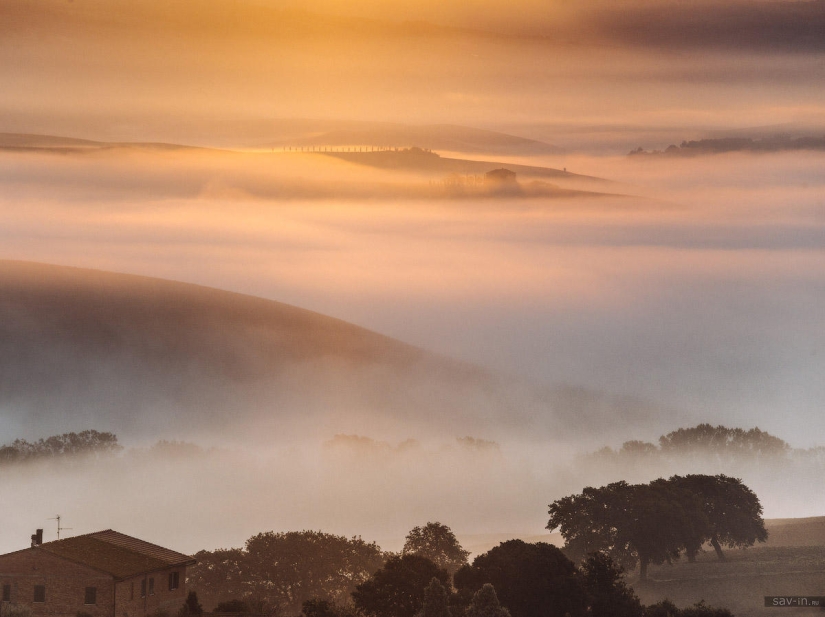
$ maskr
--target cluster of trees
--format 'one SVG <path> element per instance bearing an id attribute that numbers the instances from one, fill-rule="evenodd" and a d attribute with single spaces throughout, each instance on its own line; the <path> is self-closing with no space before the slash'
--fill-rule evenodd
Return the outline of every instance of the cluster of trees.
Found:
<path id="1" fill-rule="evenodd" d="M 318 531 L 280 533 L 270 532 L 258 534 L 248 539 L 244 548 L 201 551 L 194 556 L 198 562 L 189 573 L 189 586 L 197 591 L 207 606 L 216 606 L 219 612 L 276 612 L 289 615 L 299 614 L 304 601 L 317 598 L 337 603 L 346 602 L 356 586 L 367 581 L 386 562 L 386 556 L 376 544 L 366 542 L 359 537 L 348 538 Z M 233 600 L 243 602 L 242 610 L 235 606 L 224 604 Z"/>
<path id="2" fill-rule="evenodd" d="M 592 553 L 577 566 L 561 549 L 546 543 L 529 544 L 519 540 L 507 541 L 468 563 L 468 555 L 447 525 L 432 522 L 411 531 L 400 554 L 382 553 L 376 545 L 313 531 L 259 534 L 250 539 L 244 549 L 198 553 L 189 584 L 211 599 L 217 613 L 259 613 L 311 617 L 665 617 L 730 617 L 729 611 L 701 606 L 681 610 L 668 603 L 644 607 L 631 588 L 624 583 L 621 569 L 607 553 Z"/>
<path id="3" fill-rule="evenodd" d="M 328 605 L 319 613 L 317 603 L 304 604 L 303 617 L 640 617 L 731 617 L 730 611 L 699 605 L 681 610 L 668 602 L 645 607 L 623 580 L 621 568 L 605 553 L 591 553 L 578 568 L 558 547 L 543 543 L 526 543 L 520 540 L 511 540 L 503 543 L 458 569 L 452 577 L 426 557 L 410 554 L 393 556 L 370 580 L 356 588 L 352 595 L 353 602 L 350 607 Z"/>
<path id="4" fill-rule="evenodd" d="M 746 430 L 739 428 L 729 428 L 721 425 L 715 426 L 705 423 L 689 428 L 682 428 L 660 437 L 657 444 L 635 440 L 625 442 L 619 450 L 605 448 L 595 453 L 595 458 L 608 459 L 634 459 L 655 458 L 674 459 L 687 457 L 720 463 L 735 461 L 769 460 L 774 461 L 786 458 L 792 451 L 791 447 L 783 440 L 757 428 Z"/>
<path id="5" fill-rule="evenodd" d="M 0 446 L 0 463 L 8 463 L 71 456 L 101 456 L 114 454 L 123 449 L 118 443 L 116 435 L 109 432 L 101 432 L 94 430 L 85 430 L 78 433 L 71 432 L 40 439 L 32 442 L 22 439 L 17 439 L 10 444 Z"/>
<path id="6" fill-rule="evenodd" d="M 692 562 L 707 541 L 712 545 L 719 559 L 724 560 L 722 545 L 730 547 L 744 547 L 767 540 L 761 505 L 756 495 L 738 479 L 722 475 L 676 475 L 667 480 L 661 479 L 645 484 L 632 485 L 622 481 L 598 488 L 587 487 L 581 493 L 557 500 L 549 506 L 548 530 L 559 529 L 566 542 L 565 551 L 572 559 L 579 561 L 594 552 L 604 552 L 624 568 L 640 567 L 640 579 L 645 580 L 649 563 L 659 564 L 677 559 L 684 552 Z"/>

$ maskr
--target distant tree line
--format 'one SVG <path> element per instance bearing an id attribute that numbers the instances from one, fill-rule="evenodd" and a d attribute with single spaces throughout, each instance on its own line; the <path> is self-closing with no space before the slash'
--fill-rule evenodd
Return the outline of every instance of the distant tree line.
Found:
<path id="1" fill-rule="evenodd" d="M 0 463 L 9 463 L 62 457 L 85 456 L 102 456 L 114 454 L 122 450 L 122 446 L 119 445 L 115 434 L 108 432 L 101 432 L 94 430 L 85 430 L 78 433 L 71 432 L 40 439 L 31 443 L 24 439 L 17 439 L 10 444 L 0 446 Z"/>
<path id="2" fill-rule="evenodd" d="M 590 457 L 598 459 L 637 459 L 668 458 L 672 459 L 687 458 L 700 458 L 705 461 L 721 462 L 767 460 L 776 461 L 787 458 L 795 452 L 786 442 L 756 427 L 748 430 L 704 423 L 690 428 L 681 428 L 660 437 L 657 444 L 636 440 L 626 441 L 618 451 L 607 447 L 596 452 Z"/>
<path id="3" fill-rule="evenodd" d="M 316 617 L 731 617 L 730 611 L 699 605 L 681 610 L 666 601 L 646 608 L 623 579 L 623 570 L 606 551 L 587 554 L 577 566 L 561 549 L 546 543 L 527 543 L 520 540 L 509 540 L 468 562 L 468 555 L 447 525 L 431 522 L 408 533 L 403 550 L 399 554 L 383 553 L 375 544 L 314 531 L 257 534 L 243 548 L 197 553 L 198 564 L 192 568 L 189 584 L 211 601 L 215 613 L 258 614 Z"/>
<path id="4" fill-rule="evenodd" d="M 682 141 L 679 146 L 672 144 L 664 150 L 656 150 L 648 151 L 640 147 L 631 151 L 628 155 L 635 156 L 642 155 L 689 156 L 735 152 L 772 152 L 802 150 L 825 150 L 825 137 L 809 136 L 795 138 L 780 135 L 774 137 L 758 139 L 735 137 Z"/>

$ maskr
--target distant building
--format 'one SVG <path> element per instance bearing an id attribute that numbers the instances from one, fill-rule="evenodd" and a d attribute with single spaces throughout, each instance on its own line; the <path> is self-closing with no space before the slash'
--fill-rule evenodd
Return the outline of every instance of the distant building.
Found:
<path id="1" fill-rule="evenodd" d="M 510 170 L 504 168 L 500 168 L 487 172 L 485 175 L 485 181 L 493 183 L 516 183 L 516 173 Z"/>
<path id="2" fill-rule="evenodd" d="M 186 598 L 186 568 L 196 562 L 192 557 L 110 530 L 83 535 L 42 544 L 42 530 L 32 537 L 32 547 L 0 556 L 0 587 L 2 591 L 1 617 L 13 605 L 29 607 L 32 617 L 75 617 L 81 612 L 95 617 L 140 617 L 161 611 L 176 615 Z"/>

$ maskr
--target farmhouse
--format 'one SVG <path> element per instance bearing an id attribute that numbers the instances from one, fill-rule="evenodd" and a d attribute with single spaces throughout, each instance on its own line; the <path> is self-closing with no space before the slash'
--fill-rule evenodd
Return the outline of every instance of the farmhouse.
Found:
<path id="1" fill-rule="evenodd" d="M 80 612 L 95 617 L 140 617 L 162 611 L 175 615 L 186 599 L 186 567 L 196 562 L 191 557 L 112 530 L 107 530 L 42 544 L 42 529 L 32 536 L 32 547 L 0 556 L 0 584 L 2 591 L 1 615 L 5 615 L 11 606 L 28 607 L 33 617 L 76 617 Z"/>

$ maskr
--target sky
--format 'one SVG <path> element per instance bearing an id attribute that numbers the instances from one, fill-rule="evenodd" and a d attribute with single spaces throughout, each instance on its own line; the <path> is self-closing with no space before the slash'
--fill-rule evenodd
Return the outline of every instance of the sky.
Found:
<path id="1" fill-rule="evenodd" d="M 272 470 L 294 455 L 304 490 L 285 473 L 263 487 L 280 495 L 295 491 L 294 506 L 267 520 L 272 503 L 261 504 L 245 526 L 225 512 L 188 530 L 187 546 L 239 543 L 268 520 L 281 528 L 331 524 L 341 482 L 359 496 L 337 531 L 395 538 L 427 516 L 423 507 L 395 517 L 399 507 L 424 502 L 462 533 L 541 533 L 545 503 L 589 479 L 564 471 L 576 454 L 701 422 L 768 430 L 799 449 L 823 445 L 825 338 L 821 310 L 825 294 L 825 153 L 818 151 L 741 152 L 691 157 L 628 157 L 631 148 L 660 149 L 694 138 L 825 135 L 825 1 L 804 1 L 462 2 L 135 0 L 5 0 L 0 9 L 0 132 L 107 141 L 188 144 L 199 148 L 121 146 L 70 151 L 59 140 L 22 150 L 0 134 L 0 257 L 158 277 L 257 296 L 316 311 L 445 356 L 472 363 L 533 392 L 553 392 L 553 406 L 525 406 L 533 420 L 555 413 L 565 430 L 517 433 L 479 401 L 479 425 L 437 437 L 424 419 L 396 425 L 369 416 L 312 426 L 299 402 L 289 412 L 306 435 L 259 433 L 274 449 L 262 448 L 227 471 L 221 486 L 253 500 L 256 487 L 237 481 L 250 468 Z M 446 176 L 380 169 L 283 149 L 290 143 L 353 127 L 380 142 L 382 122 L 429 127 L 446 124 L 499 131 L 559 147 L 501 152 L 488 135 L 443 156 L 550 167 L 608 179 L 609 183 L 563 185 L 610 195 L 460 198 L 431 192 Z M 339 433 L 355 433 L 392 445 L 419 438 L 427 455 L 410 455 L 377 485 L 383 523 L 370 519 L 358 488 L 338 479 L 322 445 Z M 473 470 L 470 495 L 485 503 L 480 515 L 448 496 L 458 488 L 451 477 L 405 495 L 402 490 L 434 473 L 426 460 L 464 435 L 497 440 L 505 459 L 453 463 Z M 61 432 L 61 423 L 25 417 L 22 407 L 3 409 L 0 442 Z M 787 500 L 776 481 L 762 478 L 772 516 L 812 515 L 822 510 L 819 501 Z M 92 525 L 92 513 L 62 493 L 50 501 L 47 491 L 24 499 L 34 518 L 61 507 Z M 129 447 L 147 447 L 157 439 L 183 439 L 184 433 L 113 424 Z M 199 434 L 202 447 L 241 447 L 247 437 Z M 446 392 L 421 389 L 421 398 L 450 402 Z M 93 407 L 76 410 L 78 417 L 106 423 Z M 0 478 L 21 493 L 23 485 L 8 474 Z M 186 470 L 195 484 L 203 481 L 189 460 Z M 160 408 L 171 415 L 179 401 L 173 397 Z M 124 512 L 106 512 L 128 525 Z"/>

